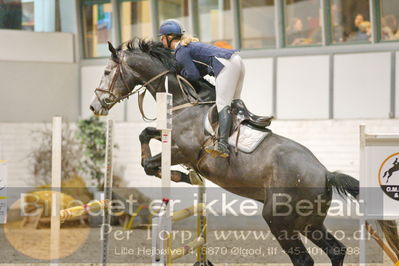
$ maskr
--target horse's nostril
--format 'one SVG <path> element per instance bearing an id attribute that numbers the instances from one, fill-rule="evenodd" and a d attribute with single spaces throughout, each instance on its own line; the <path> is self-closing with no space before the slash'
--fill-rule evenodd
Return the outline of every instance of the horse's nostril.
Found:
<path id="1" fill-rule="evenodd" d="M 90 107 L 89 107 L 92 112 L 94 112 L 94 108 L 91 104 Z"/>

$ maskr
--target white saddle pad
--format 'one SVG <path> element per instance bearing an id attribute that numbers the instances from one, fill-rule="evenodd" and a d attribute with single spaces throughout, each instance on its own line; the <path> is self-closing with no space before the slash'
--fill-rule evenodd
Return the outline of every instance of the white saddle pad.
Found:
<path id="1" fill-rule="evenodd" d="M 240 133 L 237 148 L 241 151 L 245 153 L 252 153 L 259 145 L 270 133 L 270 131 L 263 131 L 255 129 L 246 125 L 240 124 Z M 214 137 L 215 133 L 208 119 L 208 115 L 205 115 L 204 124 L 205 130 Z M 235 148 L 236 144 L 236 140 L 238 131 L 235 131 L 229 138 L 229 142 L 230 146 Z"/>

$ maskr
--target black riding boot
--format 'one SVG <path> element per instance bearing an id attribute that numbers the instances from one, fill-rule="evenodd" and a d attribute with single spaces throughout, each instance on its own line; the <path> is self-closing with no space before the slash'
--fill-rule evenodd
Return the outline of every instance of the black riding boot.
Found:
<path id="1" fill-rule="evenodd" d="M 225 106 L 219 113 L 219 136 L 218 140 L 214 146 L 209 146 L 205 148 L 205 151 L 215 157 L 219 156 L 225 158 L 229 157 L 230 153 L 229 145 L 228 143 L 228 139 L 230 134 L 232 123 L 232 117 L 230 111 L 230 106 Z"/>

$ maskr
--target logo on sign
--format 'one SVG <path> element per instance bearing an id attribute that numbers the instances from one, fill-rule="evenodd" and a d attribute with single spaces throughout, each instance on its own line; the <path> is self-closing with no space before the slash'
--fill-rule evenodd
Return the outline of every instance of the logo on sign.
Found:
<path id="1" fill-rule="evenodd" d="M 396 153 L 389 156 L 385 159 L 381 165 L 378 173 L 379 183 L 382 189 L 386 195 L 395 200 L 399 200 L 399 153 Z"/>

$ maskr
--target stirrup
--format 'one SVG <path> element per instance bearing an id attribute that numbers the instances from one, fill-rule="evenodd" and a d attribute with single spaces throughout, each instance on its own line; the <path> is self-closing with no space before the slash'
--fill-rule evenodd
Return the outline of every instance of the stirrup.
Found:
<path id="1" fill-rule="evenodd" d="M 230 156 L 230 145 L 227 143 L 222 142 L 218 142 L 217 145 L 218 145 L 217 148 L 220 153 L 219 157 L 226 158 Z"/>
<path id="2" fill-rule="evenodd" d="M 225 144 L 218 142 L 213 146 L 209 146 L 205 147 L 205 151 L 209 154 L 214 158 L 219 157 L 226 158 L 230 156 L 230 154 L 229 147 L 226 147 Z M 219 148 L 220 147 L 222 148 Z"/>
<path id="3" fill-rule="evenodd" d="M 205 147 L 205 152 L 211 155 L 211 157 L 215 158 L 219 156 L 219 152 L 217 150 L 214 146 L 209 146 Z"/>

